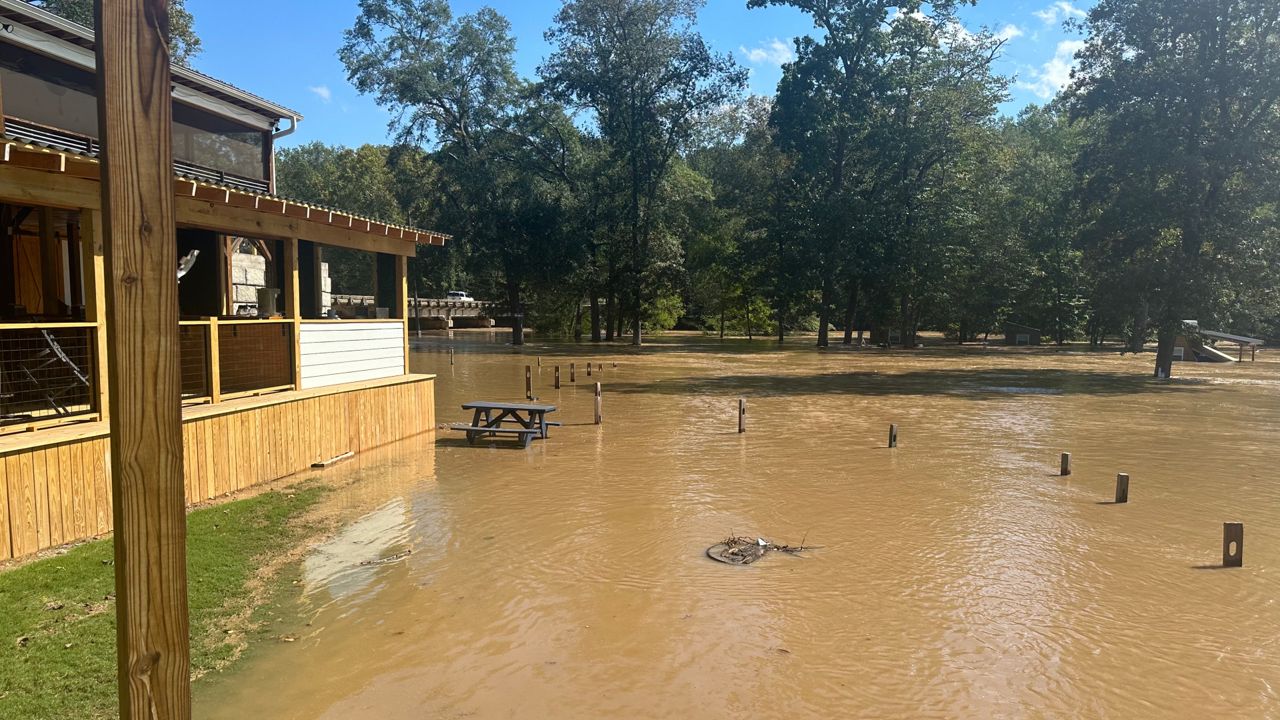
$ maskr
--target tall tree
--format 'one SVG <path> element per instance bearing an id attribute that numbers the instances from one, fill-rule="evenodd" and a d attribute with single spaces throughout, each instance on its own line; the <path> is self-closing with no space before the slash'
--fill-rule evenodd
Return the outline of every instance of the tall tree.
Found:
<path id="1" fill-rule="evenodd" d="M 1082 241 L 1096 261 L 1128 269 L 1143 287 L 1159 339 L 1154 375 L 1169 377 L 1175 340 L 1185 318 L 1204 320 L 1223 310 L 1224 288 L 1239 292 L 1255 282 L 1257 276 L 1236 272 L 1248 257 L 1265 249 L 1258 246 L 1272 220 L 1258 210 L 1274 200 L 1280 172 L 1280 5 L 1272 0 L 1102 0 L 1088 13 L 1086 46 L 1079 52 L 1080 67 L 1068 98 L 1074 117 L 1089 118 L 1095 130 L 1086 139 L 1078 166 L 1087 221 Z"/>
<path id="2" fill-rule="evenodd" d="M 693 27 L 702 0 L 568 0 L 556 15 L 554 27 L 545 34 L 555 49 L 540 71 L 549 87 L 560 96 L 589 111 L 594 125 L 607 144 L 628 192 L 626 222 L 630 243 L 628 262 L 633 317 L 632 343 L 641 344 L 641 324 L 655 270 L 653 243 L 657 236 L 660 192 L 679 150 L 690 140 L 702 115 L 734 98 L 745 85 L 746 75 L 728 55 L 714 54 Z"/>
<path id="3" fill-rule="evenodd" d="M 546 256 L 524 231 L 515 232 L 509 223 L 515 217 L 540 223 L 546 218 L 531 208 L 514 213 L 511 203 L 516 198 L 540 204 L 545 198 L 528 185 L 531 160 L 545 161 L 542 170 L 555 176 L 566 156 L 573 129 L 558 109 L 539 101 L 537 90 L 516 76 L 513 60 L 515 45 L 508 20 L 490 8 L 454 18 L 445 0 L 360 0 L 360 12 L 339 53 L 355 86 L 394 112 L 391 127 L 402 142 L 422 144 L 434 150 L 435 162 L 440 166 L 446 203 L 441 215 L 454 234 L 472 248 L 469 255 L 494 272 L 515 321 L 513 342 L 523 344 L 524 294 L 531 275 L 525 270 Z"/>
<path id="4" fill-rule="evenodd" d="M 200 52 L 201 42 L 194 29 L 194 18 L 185 6 L 185 0 L 169 0 L 170 44 L 171 62 L 187 66 L 191 58 Z M 28 0 L 32 4 L 67 19 L 90 28 L 94 28 L 94 0 Z"/>

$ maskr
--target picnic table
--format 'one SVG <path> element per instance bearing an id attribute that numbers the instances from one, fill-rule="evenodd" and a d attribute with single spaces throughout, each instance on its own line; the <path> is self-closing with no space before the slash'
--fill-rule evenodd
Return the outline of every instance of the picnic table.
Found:
<path id="1" fill-rule="evenodd" d="M 474 444 L 477 440 L 487 436 L 514 435 L 520 442 L 522 447 L 528 447 L 534 438 L 545 439 L 549 434 L 549 427 L 560 423 L 547 421 L 546 415 L 557 410 L 555 405 L 531 403 L 508 403 L 484 401 L 473 401 L 462 404 L 463 410 L 474 410 L 474 416 L 470 425 L 458 423 L 450 426 L 452 430 L 465 431 L 468 442 Z"/>

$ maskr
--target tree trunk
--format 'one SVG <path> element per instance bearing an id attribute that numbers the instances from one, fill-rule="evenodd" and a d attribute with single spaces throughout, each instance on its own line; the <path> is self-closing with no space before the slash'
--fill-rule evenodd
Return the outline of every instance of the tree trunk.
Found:
<path id="1" fill-rule="evenodd" d="M 611 280 L 610 287 L 605 299 L 605 342 L 612 342 L 615 337 L 615 325 L 614 321 L 617 310 L 617 306 Z"/>
<path id="2" fill-rule="evenodd" d="M 635 293 L 635 314 L 632 329 L 632 346 L 640 346 L 642 343 L 641 333 L 642 299 L 642 289 L 638 283 Z M 636 282 L 639 283 L 639 277 Z"/>
<path id="3" fill-rule="evenodd" d="M 1154 374 L 1156 378 L 1166 379 L 1170 377 L 1173 358 L 1174 342 L 1178 332 L 1170 325 L 1163 323 L 1158 332 L 1158 346 Z"/>
<path id="4" fill-rule="evenodd" d="M 828 347 L 829 341 L 829 333 L 828 328 L 830 317 L 829 318 L 830 296 L 830 280 L 827 278 L 823 278 L 819 314 L 819 323 L 817 343 L 817 347 L 823 348 Z"/>
<path id="5" fill-rule="evenodd" d="M 784 322 L 785 312 L 785 303 L 780 296 L 776 307 L 777 321 L 776 331 L 777 333 L 777 343 L 782 344 L 785 338 Z"/>
<path id="6" fill-rule="evenodd" d="M 598 294 L 593 290 L 590 296 L 590 306 L 591 342 L 601 342 L 601 311 Z"/>
<path id="7" fill-rule="evenodd" d="M 722 341 L 724 338 L 725 330 L 725 308 L 722 302 L 721 310 L 719 316 L 719 337 Z"/>
<path id="8" fill-rule="evenodd" d="M 747 337 L 749 341 L 753 339 L 753 331 L 751 309 L 751 300 L 750 296 L 744 296 L 744 312 L 746 323 L 746 329 Z"/>
<path id="9" fill-rule="evenodd" d="M 1143 352 L 1146 340 L 1148 329 L 1148 302 L 1144 299 L 1139 304 L 1135 311 L 1133 319 L 1133 324 L 1127 348 L 1129 352 L 1139 353 Z"/>
<path id="10" fill-rule="evenodd" d="M 844 345 L 852 345 L 857 306 L 857 302 L 859 291 L 857 283 L 851 283 L 851 287 L 846 311 L 844 335 L 842 341 Z"/>
<path id="11" fill-rule="evenodd" d="M 508 281 L 507 285 L 508 301 L 512 315 L 512 345 L 520 346 L 524 344 L 524 327 L 523 308 L 521 304 L 520 288 L 518 282 Z"/>
<path id="12" fill-rule="evenodd" d="M 583 332 L 582 329 L 582 304 L 580 299 L 575 299 L 574 317 L 573 322 L 573 336 L 575 343 L 581 343 Z"/>

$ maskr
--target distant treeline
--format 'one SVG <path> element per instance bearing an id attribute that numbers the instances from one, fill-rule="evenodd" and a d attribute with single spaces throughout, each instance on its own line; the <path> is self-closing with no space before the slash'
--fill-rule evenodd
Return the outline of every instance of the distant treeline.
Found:
<path id="1" fill-rule="evenodd" d="M 1011 81 L 991 69 L 1005 42 L 989 31 L 968 32 L 955 20 L 956 0 L 747 0 L 748 6 L 791 5 L 813 16 L 815 33 L 797 40 L 774 97 L 742 97 L 746 74 L 729 56 L 712 53 L 695 27 L 699 0 L 567 0 L 546 35 L 553 48 L 533 80 L 515 74 L 510 25 L 491 8 L 455 18 L 444 0 L 366 0 L 339 53 L 354 84 L 392 112 L 396 146 L 349 149 L 313 144 L 278 153 L 281 192 L 454 234 L 447 248 L 421 248 L 412 283 L 425 296 L 459 288 L 498 302 L 547 333 L 608 340 L 676 326 L 758 335 L 816 330 L 819 344 L 854 340 L 865 331 L 913 344 L 918 329 L 941 329 L 959 341 L 979 339 L 1008 321 L 1041 328 L 1053 340 L 1159 339 L 1157 371 L 1166 370 L 1182 319 L 1249 335 L 1280 336 L 1280 4 L 1272 0 L 1100 0 L 1078 26 L 1084 40 L 1072 81 L 1052 102 L 1007 119 L 996 112 Z M 337 293 L 367 270 L 338 262 L 334 274 Z"/>

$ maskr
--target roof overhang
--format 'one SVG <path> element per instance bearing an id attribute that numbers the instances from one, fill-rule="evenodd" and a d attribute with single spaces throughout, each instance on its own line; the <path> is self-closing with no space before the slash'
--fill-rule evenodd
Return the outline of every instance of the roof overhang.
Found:
<path id="1" fill-rule="evenodd" d="M 414 257 L 417 244 L 444 246 L 450 235 L 386 222 L 335 209 L 272 195 L 260 194 L 174 176 L 176 224 L 257 238 L 299 239 L 358 250 Z M 70 208 L 101 209 L 100 163 L 96 158 L 29 144 L 0 136 L 0 199 L 6 202 Z"/>
<path id="2" fill-rule="evenodd" d="M 95 43 L 94 34 L 90 29 L 20 0 L 0 0 L 0 40 L 13 43 L 91 71 L 96 69 Z M 264 130 L 274 129 L 280 119 L 290 119 L 295 122 L 303 118 L 299 113 L 187 67 L 174 64 L 171 69 L 173 98 Z"/>

